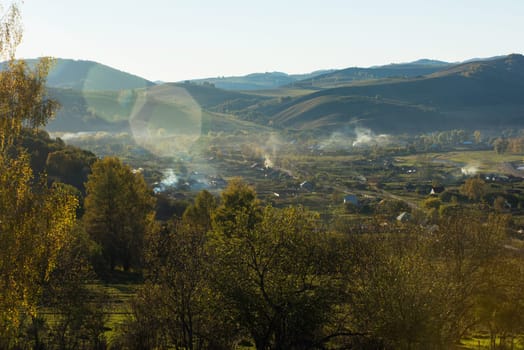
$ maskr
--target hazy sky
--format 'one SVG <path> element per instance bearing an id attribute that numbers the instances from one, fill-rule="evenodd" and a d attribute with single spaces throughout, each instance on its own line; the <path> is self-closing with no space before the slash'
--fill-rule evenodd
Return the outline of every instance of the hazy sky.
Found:
<path id="1" fill-rule="evenodd" d="M 487 57 L 524 51 L 524 0 L 269 0 L 102 0 L 26 0 L 21 7 L 24 26 L 24 40 L 18 51 L 18 57 L 29 58 L 44 56 L 93 60 L 153 80 L 175 81 L 193 78 L 239 75 L 255 72 L 282 71 L 289 73 L 304 73 L 319 69 L 367 66 L 411 61 L 421 58 L 430 58 L 448 61 L 458 61 L 476 57 Z"/>

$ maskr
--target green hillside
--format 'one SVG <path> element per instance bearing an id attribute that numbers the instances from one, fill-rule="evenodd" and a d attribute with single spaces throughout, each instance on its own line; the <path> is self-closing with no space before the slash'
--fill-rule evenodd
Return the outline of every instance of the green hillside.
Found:
<path id="1" fill-rule="evenodd" d="M 61 107 L 58 111 L 56 117 L 48 123 L 47 129 L 51 131 L 97 131 L 101 130 L 108 131 L 116 131 L 128 128 L 128 120 L 135 102 L 137 91 L 129 90 L 119 92 L 115 91 L 82 91 L 70 89 L 50 88 L 49 95 L 60 103 Z"/>
<path id="2" fill-rule="evenodd" d="M 411 64 L 412 72 L 426 70 L 438 70 L 425 76 L 386 78 L 356 82 L 346 86 L 316 90 L 297 87 L 243 92 L 220 89 L 210 84 L 185 83 L 156 85 L 145 88 L 116 91 L 86 91 L 53 88 L 49 93 L 63 105 L 56 118 L 48 127 L 51 131 L 112 131 L 129 130 L 131 124 L 151 127 L 166 132 L 174 129 L 178 133 L 199 127 L 205 114 L 206 125 L 215 125 L 211 119 L 227 115 L 227 130 L 232 130 L 232 126 L 242 123 L 288 129 L 304 130 L 313 129 L 319 132 L 329 132 L 359 125 L 371 128 L 377 132 L 394 133 L 413 133 L 460 128 L 471 129 L 496 129 L 520 128 L 524 119 L 524 57 L 520 55 L 511 55 L 491 60 L 470 62 L 443 68 L 444 63 L 424 60 Z M 392 65 L 388 71 L 407 72 L 401 65 Z"/>
<path id="3" fill-rule="evenodd" d="M 163 84 L 141 89 L 114 91 L 82 91 L 70 89 L 54 88 L 49 89 L 49 96 L 55 99 L 62 105 L 56 116 L 47 126 L 47 130 L 58 132 L 103 131 L 117 132 L 130 130 L 131 126 L 143 125 L 166 132 L 192 132 L 201 127 L 203 132 L 218 130 L 233 131 L 235 125 L 242 129 L 247 127 L 250 123 L 227 114 L 228 109 L 245 109 L 262 101 L 270 99 L 270 97 L 251 95 L 193 84 Z"/>
<path id="4" fill-rule="evenodd" d="M 323 90 L 275 105 L 261 107 L 256 112 L 265 116 L 261 122 L 273 121 L 273 125 L 289 128 L 300 129 L 316 128 L 336 129 L 355 122 L 382 132 L 425 131 L 459 128 L 508 128 L 521 126 L 524 119 L 524 57 L 520 55 L 511 55 L 501 59 L 458 65 L 428 76 L 409 79 L 396 79 Z"/>
<path id="5" fill-rule="evenodd" d="M 114 91 L 129 89 L 144 88 L 155 84 L 152 82 L 132 74 L 127 73 L 93 61 L 82 60 L 62 59 L 60 58 L 56 60 L 54 65 L 50 71 L 47 80 L 48 87 L 63 88 L 70 88 L 75 90 L 88 91 L 103 91 L 107 90 Z M 30 59 L 26 61 L 31 65 L 35 64 L 36 59 Z"/>
<path id="6" fill-rule="evenodd" d="M 424 119 L 424 128 L 433 129 L 439 129 L 440 125 L 437 111 L 422 105 L 413 105 L 399 100 L 381 99 L 365 96 L 315 96 L 297 103 L 272 116 L 273 125 L 300 130 L 317 129 L 330 131 L 338 130 L 356 125 L 363 125 L 378 131 L 390 133 L 417 132 L 420 128 L 420 120 Z"/>
<path id="7" fill-rule="evenodd" d="M 253 94 L 227 90 L 207 85 L 200 85 L 192 83 L 186 83 L 182 84 L 166 84 L 173 86 L 183 88 L 204 108 L 228 110 L 226 109 L 239 109 L 248 107 L 268 98 L 268 97 Z"/>

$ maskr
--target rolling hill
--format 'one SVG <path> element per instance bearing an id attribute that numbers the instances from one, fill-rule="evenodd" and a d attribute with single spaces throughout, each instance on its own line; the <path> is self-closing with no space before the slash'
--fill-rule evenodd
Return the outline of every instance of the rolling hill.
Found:
<path id="1" fill-rule="evenodd" d="M 47 80 L 47 86 L 57 88 L 67 88 L 82 91 L 117 91 L 121 90 L 143 88 L 156 85 L 152 82 L 132 74 L 127 73 L 96 62 L 84 60 L 76 60 L 57 58 L 49 73 Z M 34 65 L 37 59 L 27 59 L 28 65 Z"/>
<path id="2" fill-rule="evenodd" d="M 473 62 L 452 66 L 426 76 L 407 79 L 390 79 L 343 87 L 322 90 L 275 105 L 259 107 L 256 111 L 262 118 L 261 123 L 271 122 L 276 126 L 303 130 L 311 128 L 334 130 L 356 123 L 381 132 L 408 132 L 427 131 L 458 128 L 502 128 L 523 127 L 524 121 L 524 55 L 510 55 L 496 60 Z"/>
<path id="3" fill-rule="evenodd" d="M 312 88 L 320 89 L 323 88 L 330 88 L 348 85 L 365 81 L 395 78 L 405 79 L 430 74 L 452 66 L 452 64 L 447 62 L 425 59 L 421 59 L 410 63 L 392 64 L 367 68 L 353 67 L 335 71 L 301 80 L 293 83 L 293 87 Z"/>
<path id="4" fill-rule="evenodd" d="M 192 83 L 203 84 L 212 84 L 218 88 L 228 90 L 261 90 L 276 89 L 283 86 L 292 84 L 295 82 L 311 78 L 336 71 L 336 70 L 321 70 L 305 74 L 299 74 L 291 75 L 281 72 L 254 73 L 243 76 L 220 77 L 199 79 L 191 80 Z"/>
<path id="5" fill-rule="evenodd" d="M 64 106 L 47 128 L 54 131 L 94 131 L 98 130 L 115 131 L 129 130 L 132 122 L 138 120 L 159 129 L 174 130 L 172 124 L 183 125 L 183 120 L 198 120 L 190 113 L 202 113 L 206 120 L 205 125 L 216 127 L 222 122 L 213 123 L 213 118 L 227 120 L 227 131 L 233 130 L 235 125 L 253 127 L 257 125 L 282 129 L 307 130 L 323 133 L 359 126 L 364 126 L 381 133 L 414 133 L 461 128 L 470 129 L 497 129 L 522 128 L 524 124 L 524 56 L 516 54 L 493 59 L 450 65 L 445 62 L 422 60 L 406 65 L 395 65 L 370 68 L 376 76 L 390 74 L 395 71 L 405 75 L 400 77 L 374 79 L 356 82 L 344 86 L 320 89 L 283 88 L 264 91 L 241 92 L 217 88 L 210 84 L 184 83 L 180 84 L 172 83 L 115 91 L 105 91 L 51 88 L 49 93 Z M 316 80 L 332 78 L 334 74 L 346 73 L 339 71 L 320 76 Z"/>
<path id="6" fill-rule="evenodd" d="M 175 124 L 184 127 L 180 120 L 192 120 L 195 114 L 207 117 L 206 125 L 222 125 L 209 120 L 214 113 L 226 113 L 230 110 L 244 109 L 270 98 L 266 97 L 219 89 L 213 87 L 193 84 L 182 84 L 168 83 L 160 85 L 154 85 L 146 88 L 115 91 L 84 91 L 72 89 L 54 88 L 49 88 L 49 96 L 57 100 L 62 105 L 56 116 L 47 126 L 48 131 L 76 132 L 81 131 L 108 131 L 112 132 L 129 131 L 133 121 L 139 120 L 156 127 L 168 130 L 173 129 Z M 232 119 L 228 117 L 228 130 L 231 130 Z M 239 125 L 246 126 L 246 121 L 238 120 Z"/>

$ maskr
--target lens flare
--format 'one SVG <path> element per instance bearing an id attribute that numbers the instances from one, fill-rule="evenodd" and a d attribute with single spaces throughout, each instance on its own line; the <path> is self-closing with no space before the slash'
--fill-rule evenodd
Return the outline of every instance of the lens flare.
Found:
<path id="1" fill-rule="evenodd" d="M 200 137 L 202 130 L 202 111 L 199 105 L 185 89 L 171 84 L 166 84 L 139 91 L 129 120 L 131 131 L 136 143 L 153 153 L 160 156 L 170 156 L 186 154 L 196 140 Z"/>

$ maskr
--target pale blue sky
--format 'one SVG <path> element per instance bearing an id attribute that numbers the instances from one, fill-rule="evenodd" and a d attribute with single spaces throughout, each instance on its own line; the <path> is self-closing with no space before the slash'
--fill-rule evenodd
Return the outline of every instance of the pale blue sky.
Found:
<path id="1" fill-rule="evenodd" d="M 304 73 L 319 69 L 367 66 L 412 61 L 421 58 L 429 58 L 451 61 L 523 52 L 524 36 L 524 0 L 321 0 L 267 0 L 263 1 L 221 0 L 26 0 L 21 7 L 24 26 L 24 40 L 18 51 L 18 57 L 28 58 L 46 56 L 93 60 L 153 80 L 176 81 L 190 78 L 241 75 L 254 72 L 279 71 L 290 73 Z"/>

